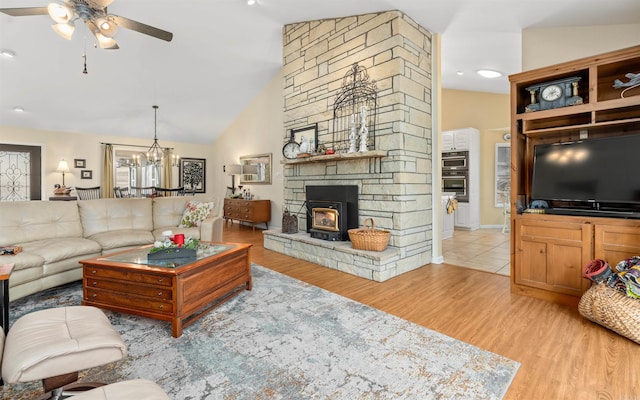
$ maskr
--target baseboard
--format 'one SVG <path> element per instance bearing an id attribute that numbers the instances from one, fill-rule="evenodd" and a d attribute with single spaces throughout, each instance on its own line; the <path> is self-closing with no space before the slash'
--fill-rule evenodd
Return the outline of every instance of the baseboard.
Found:
<path id="1" fill-rule="evenodd" d="M 481 224 L 480 229 L 502 229 L 503 227 L 503 225 L 499 224 L 501 225 L 482 225 Z"/>

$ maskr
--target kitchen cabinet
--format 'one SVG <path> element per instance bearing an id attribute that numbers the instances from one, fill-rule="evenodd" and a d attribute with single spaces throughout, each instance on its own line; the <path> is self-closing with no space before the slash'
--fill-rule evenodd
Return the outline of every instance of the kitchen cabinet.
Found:
<path id="1" fill-rule="evenodd" d="M 443 179 L 443 192 L 450 190 L 444 182 L 450 175 L 454 173 L 459 177 L 463 177 L 464 195 L 458 194 L 458 209 L 455 213 L 454 226 L 457 228 L 473 230 L 479 229 L 480 225 L 480 131 L 474 128 L 465 128 L 463 129 L 447 131 L 442 132 L 443 153 L 454 150 L 458 153 L 465 154 L 466 160 L 466 167 L 460 168 L 456 166 L 455 171 L 449 171 L 444 164 L 442 169 Z"/>
<path id="2" fill-rule="evenodd" d="M 442 132 L 442 151 L 453 151 L 470 150 L 472 143 L 473 130 L 467 129 L 462 129 L 458 130 L 454 130 L 446 131 Z"/>

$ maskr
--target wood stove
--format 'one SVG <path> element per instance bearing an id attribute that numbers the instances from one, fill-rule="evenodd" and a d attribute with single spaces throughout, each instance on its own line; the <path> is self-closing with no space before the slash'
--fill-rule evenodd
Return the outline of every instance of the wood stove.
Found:
<path id="1" fill-rule="evenodd" d="M 358 186 L 352 185 L 332 185 L 330 186 L 306 186 L 307 210 L 307 232 L 314 238 L 333 241 L 348 241 L 348 229 L 358 228 Z"/>

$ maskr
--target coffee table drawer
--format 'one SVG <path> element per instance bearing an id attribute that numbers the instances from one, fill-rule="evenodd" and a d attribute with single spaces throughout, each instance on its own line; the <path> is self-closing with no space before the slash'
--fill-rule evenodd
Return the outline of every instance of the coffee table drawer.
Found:
<path id="1" fill-rule="evenodd" d="M 90 266 L 84 266 L 84 276 L 89 277 L 113 279 L 131 282 L 137 282 L 157 285 L 168 286 L 168 287 L 172 286 L 171 278 L 166 276 L 157 275 L 146 273 L 141 273 L 133 271 L 121 270 L 116 270 L 105 268 Z"/>
<path id="2" fill-rule="evenodd" d="M 138 284 L 132 284 L 120 281 L 114 281 L 90 277 L 85 279 L 85 287 L 112 291 L 121 293 L 125 295 L 133 293 L 145 297 L 152 299 L 168 300 L 172 300 L 173 296 L 173 290 L 169 287 L 160 287 L 146 286 Z"/>
<path id="3" fill-rule="evenodd" d="M 89 301 L 91 304 L 99 306 L 100 302 L 106 304 L 113 306 L 120 306 L 135 310 L 146 311 L 151 311 L 155 313 L 160 313 L 169 315 L 173 313 L 173 306 L 171 302 L 158 301 L 146 298 L 99 290 L 100 289 L 85 288 L 85 300 Z"/>

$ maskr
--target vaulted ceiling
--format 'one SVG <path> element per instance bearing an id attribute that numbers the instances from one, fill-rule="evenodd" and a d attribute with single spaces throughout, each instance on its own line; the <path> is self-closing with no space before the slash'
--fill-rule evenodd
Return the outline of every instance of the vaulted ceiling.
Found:
<path id="1" fill-rule="evenodd" d="M 109 12 L 172 32 L 175 36 L 170 43 L 121 28 L 116 37 L 120 50 L 95 49 L 91 34 L 78 25 L 72 41 L 66 41 L 54 33 L 49 16 L 14 17 L 0 13 L 0 49 L 15 52 L 13 59 L 0 56 L 0 125 L 146 138 L 153 136 L 153 105 L 158 104 L 158 139 L 210 144 L 278 72 L 282 63 L 282 27 L 289 23 L 398 9 L 432 32 L 442 33 L 442 83 L 444 88 L 501 93 L 508 93 L 507 75 L 521 71 L 521 32 L 524 28 L 627 24 L 640 22 L 640 1 L 633 0 L 345 0 L 259 0 L 252 7 L 242 0 L 116 0 L 108 7 Z M 48 0 L 0 0 L 0 8 L 19 7 L 46 7 Z M 501 78 L 489 80 L 477 76 L 474 71 L 481 68 L 495 69 L 506 74 Z M 83 74 L 83 54 L 86 54 L 87 74 Z M 14 112 L 15 107 L 23 108 L 24 112 Z"/>

